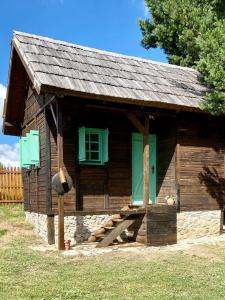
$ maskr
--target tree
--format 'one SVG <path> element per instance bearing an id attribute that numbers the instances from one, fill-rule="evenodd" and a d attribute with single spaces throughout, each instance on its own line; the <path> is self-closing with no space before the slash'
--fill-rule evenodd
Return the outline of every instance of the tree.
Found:
<path id="1" fill-rule="evenodd" d="M 146 49 L 158 47 L 164 49 L 170 63 L 184 66 L 193 67 L 199 70 L 202 75 L 202 79 L 212 91 L 207 94 L 203 108 L 214 114 L 225 113 L 225 19 L 225 0 L 146 0 L 145 2 L 151 14 L 151 19 L 144 20 L 140 20 L 140 26 L 143 36 L 141 43 Z"/>

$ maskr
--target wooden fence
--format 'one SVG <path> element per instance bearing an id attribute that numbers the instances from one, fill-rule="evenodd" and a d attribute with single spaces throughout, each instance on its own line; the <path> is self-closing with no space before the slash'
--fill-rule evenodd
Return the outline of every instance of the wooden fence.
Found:
<path id="1" fill-rule="evenodd" d="M 16 167 L 0 167 L 0 204 L 12 204 L 23 203 L 23 187 L 22 182 L 21 169 Z"/>

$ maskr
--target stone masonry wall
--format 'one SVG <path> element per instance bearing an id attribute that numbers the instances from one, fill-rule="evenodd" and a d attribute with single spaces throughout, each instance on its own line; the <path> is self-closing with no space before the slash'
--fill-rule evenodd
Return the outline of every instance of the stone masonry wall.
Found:
<path id="1" fill-rule="evenodd" d="M 200 238 L 198 237 L 217 235 L 220 233 L 221 212 L 220 210 L 216 210 L 214 211 L 196 211 L 182 212 L 177 214 L 177 241 L 181 240 L 195 238 Z"/>
<path id="2" fill-rule="evenodd" d="M 64 219 L 65 236 L 65 240 L 69 239 L 73 242 L 79 243 L 87 240 L 91 233 L 97 229 L 106 221 L 111 217 L 108 215 L 88 215 L 84 216 L 66 216 Z M 26 212 L 26 220 L 34 226 L 34 232 L 47 242 L 47 215 L 34 213 L 35 212 Z M 58 216 L 55 216 L 54 220 L 55 226 L 55 240 L 57 244 L 58 230 Z"/>
<path id="3" fill-rule="evenodd" d="M 98 229 L 102 226 L 104 222 L 108 220 L 111 217 L 108 215 L 88 215 L 84 216 L 66 216 L 64 219 L 65 236 L 65 240 L 69 239 L 78 243 L 80 243 L 87 240 L 91 233 Z M 57 242 L 58 234 L 58 216 L 56 216 L 55 219 L 55 238 Z"/>
<path id="4" fill-rule="evenodd" d="M 26 211 L 25 213 L 27 221 L 34 226 L 34 232 L 38 235 L 44 240 L 47 241 L 47 215 L 43 214 L 33 213 L 35 212 L 30 212 Z"/>

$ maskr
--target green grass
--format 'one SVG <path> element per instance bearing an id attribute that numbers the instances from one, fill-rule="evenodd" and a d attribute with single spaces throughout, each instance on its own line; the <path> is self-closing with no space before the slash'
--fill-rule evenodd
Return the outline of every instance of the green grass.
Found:
<path id="1" fill-rule="evenodd" d="M 6 234 L 7 233 L 7 229 L 0 229 L 0 237 Z"/>
<path id="2" fill-rule="evenodd" d="M 30 299 L 48 300 L 53 299 L 85 299 L 167 299 L 225 299 L 225 244 L 195 247 L 190 250 L 169 252 L 161 251 L 156 254 L 143 254 L 138 255 L 120 254 L 104 255 L 97 257 L 88 257 L 65 258 L 58 252 L 39 252 L 29 247 L 38 243 L 30 228 L 24 221 L 24 215 L 21 208 L 13 207 L 11 211 L 9 207 L 0 208 L 0 227 L 7 222 L 9 230 L 0 238 L 0 300 Z"/>

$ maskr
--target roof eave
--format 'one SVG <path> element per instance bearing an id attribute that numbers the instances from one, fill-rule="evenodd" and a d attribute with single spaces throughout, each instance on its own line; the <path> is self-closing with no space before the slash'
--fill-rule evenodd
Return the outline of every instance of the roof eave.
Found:
<path id="1" fill-rule="evenodd" d="M 48 85 L 41 85 L 40 88 L 40 93 L 43 94 L 45 93 L 54 94 L 57 96 L 69 96 L 79 98 L 85 98 L 103 101 L 118 103 L 131 104 L 138 105 L 144 107 L 151 107 L 160 108 L 183 111 L 202 112 L 204 112 L 198 107 L 188 106 L 169 103 L 152 100 L 150 101 L 146 101 L 142 99 L 121 98 L 112 96 L 104 95 L 90 93 L 77 91 L 73 90 L 65 89 Z"/>

